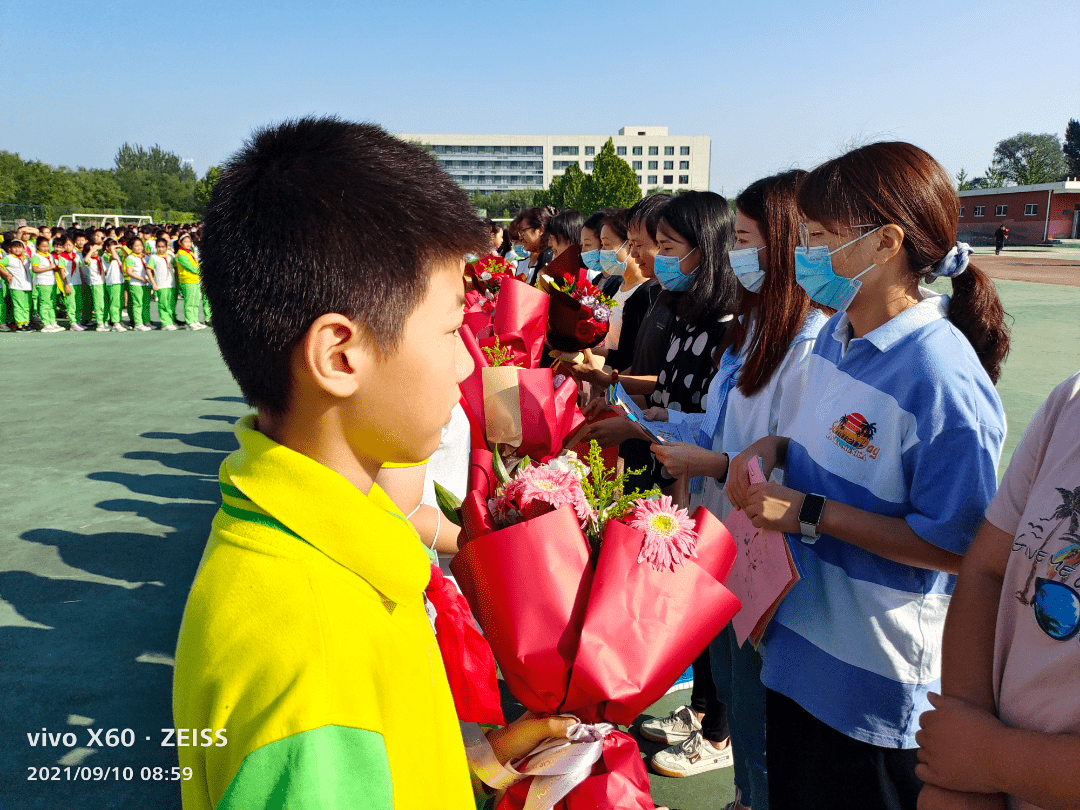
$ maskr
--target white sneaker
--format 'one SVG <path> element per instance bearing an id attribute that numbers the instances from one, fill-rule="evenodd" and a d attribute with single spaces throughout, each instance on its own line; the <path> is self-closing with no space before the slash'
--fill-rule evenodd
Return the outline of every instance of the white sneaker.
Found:
<path id="1" fill-rule="evenodd" d="M 168 324 L 161 327 L 162 331 L 177 331 L 177 326 L 174 324 Z"/>
<path id="2" fill-rule="evenodd" d="M 120 323 L 115 323 L 112 327 L 112 331 L 117 332 L 124 332 L 128 331 L 128 328 L 124 326 Z"/>
<path id="3" fill-rule="evenodd" d="M 61 327 L 57 324 L 51 324 L 42 328 L 41 331 L 43 333 L 55 333 L 65 331 L 63 327 Z"/>
<path id="4" fill-rule="evenodd" d="M 695 732 L 701 730 L 701 724 L 689 706 L 684 705 L 663 718 L 653 718 L 642 723 L 640 730 L 641 735 L 650 740 L 670 745 L 684 741 Z"/>
<path id="5" fill-rule="evenodd" d="M 95 331 L 100 332 L 106 332 L 111 331 L 110 327 L 103 324 L 96 325 Z"/>
<path id="6" fill-rule="evenodd" d="M 651 760 L 654 770 L 663 775 L 671 777 L 686 777 L 713 770 L 733 766 L 733 758 L 730 743 L 724 749 L 718 749 L 703 738 L 700 730 L 690 735 L 686 740 L 656 753 Z"/>
<path id="7" fill-rule="evenodd" d="M 133 327 L 134 331 L 138 331 L 143 332 L 152 331 L 152 329 L 149 325 L 145 324 L 141 324 Z"/>
<path id="8" fill-rule="evenodd" d="M 203 330 L 207 328 L 206 325 L 200 322 L 197 322 L 188 326 L 190 329 L 198 331 L 199 330 Z"/>
<path id="9" fill-rule="evenodd" d="M 5 324 L 4 323 L 0 323 L 0 332 L 12 332 L 13 330 Z"/>
<path id="10" fill-rule="evenodd" d="M 69 327 L 70 331 L 75 331 L 77 332 L 86 331 L 87 327 L 83 326 L 82 324 L 76 323 L 72 323 Z"/>

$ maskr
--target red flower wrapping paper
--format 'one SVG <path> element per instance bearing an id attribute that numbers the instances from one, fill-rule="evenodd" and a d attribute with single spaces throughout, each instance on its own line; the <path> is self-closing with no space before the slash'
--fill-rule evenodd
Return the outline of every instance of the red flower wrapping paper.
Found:
<path id="1" fill-rule="evenodd" d="M 473 617 L 466 600 L 450 580 L 446 579 L 439 567 L 433 564 L 431 578 L 424 593 L 436 611 L 434 627 L 459 721 L 505 726 L 493 655 L 489 645 L 474 624 Z"/>
<path id="2" fill-rule="evenodd" d="M 539 714 L 572 713 L 589 723 L 601 720 L 628 725 L 643 709 L 659 698 L 736 613 L 740 603 L 723 585 L 737 552 L 724 525 L 701 507 L 693 515 L 698 536 L 697 555 L 670 571 L 656 571 L 650 564 L 637 562 L 644 535 L 616 521 L 609 521 L 595 569 L 589 558 L 589 546 L 572 508 L 568 507 L 495 531 L 486 503 L 494 491 L 489 456 L 474 453 L 469 492 L 462 509 L 466 540 L 451 566 L 496 658 L 510 691 L 528 709 Z M 610 769 L 606 757 L 595 765 L 591 776 L 557 807 L 650 808 L 647 777 L 635 744 L 633 756 Z M 498 810 L 523 807 L 512 790 L 506 794 Z M 577 792 L 594 778 L 586 800 Z M 526 795 L 529 779 L 519 785 Z"/>

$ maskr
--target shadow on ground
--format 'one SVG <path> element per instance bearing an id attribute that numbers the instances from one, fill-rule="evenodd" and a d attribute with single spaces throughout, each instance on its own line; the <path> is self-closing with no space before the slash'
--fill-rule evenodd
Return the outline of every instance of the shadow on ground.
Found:
<path id="1" fill-rule="evenodd" d="M 148 472 L 100 471 L 85 475 L 88 481 L 124 486 L 132 497 L 99 500 L 86 524 L 157 525 L 164 531 L 154 534 L 117 530 L 85 533 L 41 527 L 23 531 L 0 567 L 0 611 L 8 611 L 0 631 L 0 672 L 4 685 L 4 765 L 0 772 L 0 808 L 179 808 L 179 785 L 160 779 L 177 763 L 176 748 L 162 746 L 163 730 L 171 727 L 172 660 L 182 611 L 220 498 L 217 483 L 218 465 L 237 446 L 229 424 L 239 417 L 209 413 L 199 418 L 226 424 L 223 429 L 194 432 L 145 432 L 139 438 L 198 449 L 175 452 L 148 450 L 127 451 L 121 457 Z M 63 766 L 118 767 L 121 773 L 96 783 L 68 781 Z M 133 745 L 89 746 L 90 729 L 132 729 Z M 78 745 L 31 746 L 26 734 L 43 730 L 75 733 Z M 28 780 L 32 768 L 59 766 L 60 782 Z M 133 768 L 131 780 L 123 779 L 124 767 Z M 234 397 L 218 397 L 218 401 L 244 401 Z"/>

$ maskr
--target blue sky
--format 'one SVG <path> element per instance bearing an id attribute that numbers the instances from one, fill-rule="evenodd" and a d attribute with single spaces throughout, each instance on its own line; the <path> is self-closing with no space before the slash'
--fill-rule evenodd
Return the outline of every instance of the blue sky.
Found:
<path id="1" fill-rule="evenodd" d="M 0 148 L 54 164 L 105 167 L 124 141 L 162 147 L 192 159 L 199 174 L 236 150 L 255 127 L 296 115 L 324 112 L 378 123 L 395 132 L 426 132 L 614 134 L 624 124 L 668 125 L 672 133 L 712 136 L 712 190 L 731 195 L 762 175 L 793 166 L 808 168 L 853 144 L 882 139 L 907 139 L 927 149 L 951 172 L 982 173 L 997 141 L 1021 131 L 1063 133 L 1069 117 L 1080 118 L 1080 4 L 1071 0 L 848 2 L 566 2 L 310 2 L 154 2 L 54 0 L 32 7 L 8 1 L 0 10 L 0 92 L 4 100 Z"/>

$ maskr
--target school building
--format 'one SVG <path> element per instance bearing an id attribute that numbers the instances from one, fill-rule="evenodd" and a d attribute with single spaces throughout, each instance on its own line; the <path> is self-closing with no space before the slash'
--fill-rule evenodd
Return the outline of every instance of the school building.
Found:
<path id="1" fill-rule="evenodd" d="M 958 236 L 961 241 L 980 243 L 986 240 L 993 241 L 994 232 L 1003 224 L 1009 229 L 1009 244 L 1037 244 L 1056 239 L 1080 239 L 1080 179 L 1069 179 L 1063 181 L 1033 185 L 959 191 L 960 201 Z"/>
<path id="2" fill-rule="evenodd" d="M 547 188 L 553 178 L 559 176 L 572 164 L 577 164 L 585 174 L 591 173 L 595 156 L 610 137 L 618 155 L 629 163 L 644 194 L 653 188 L 709 190 L 711 137 L 703 135 L 670 135 L 667 126 L 624 126 L 614 135 L 502 135 L 438 134 L 399 134 L 400 138 L 429 145 L 443 168 L 465 189 L 484 193 Z"/>

